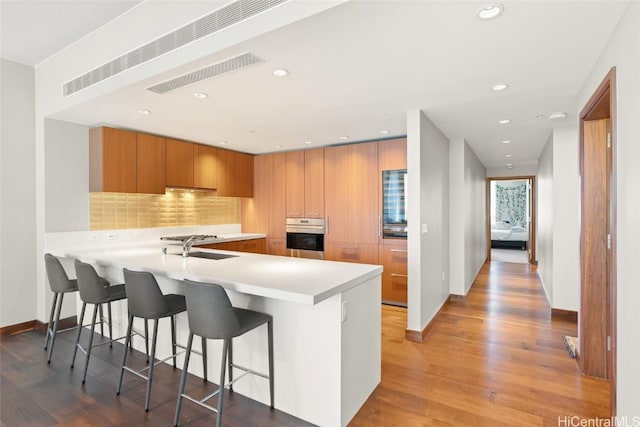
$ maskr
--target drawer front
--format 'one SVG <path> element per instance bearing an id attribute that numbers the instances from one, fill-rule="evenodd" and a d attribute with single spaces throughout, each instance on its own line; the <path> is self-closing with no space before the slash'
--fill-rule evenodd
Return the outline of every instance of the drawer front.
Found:
<path id="1" fill-rule="evenodd" d="M 237 247 L 236 251 L 262 254 L 266 254 L 266 239 L 252 239 L 248 240 L 236 241 Z"/>
<path id="2" fill-rule="evenodd" d="M 396 273 L 389 272 L 385 270 L 382 277 L 382 301 L 386 303 L 405 305 L 407 304 L 407 288 L 408 278 L 406 274 Z"/>
<path id="3" fill-rule="evenodd" d="M 393 247 L 380 245 L 380 261 L 384 268 L 385 272 L 388 272 L 407 275 L 407 257 L 408 253 L 406 247 Z"/>
<path id="4" fill-rule="evenodd" d="M 267 238 L 267 254 L 271 255 L 286 256 L 286 240 L 283 238 Z"/>
<path id="5" fill-rule="evenodd" d="M 374 264 L 378 264 L 378 245 L 374 244 L 341 243 L 333 242 L 329 243 L 325 242 L 325 259 L 337 261 L 359 263 Z"/>

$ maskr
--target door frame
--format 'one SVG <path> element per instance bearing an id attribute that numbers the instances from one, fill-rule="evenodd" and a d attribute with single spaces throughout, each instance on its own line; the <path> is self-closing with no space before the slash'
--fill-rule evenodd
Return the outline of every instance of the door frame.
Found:
<path id="1" fill-rule="evenodd" d="M 519 175 L 521 176 L 487 177 L 486 180 L 486 188 L 485 192 L 486 196 L 486 200 L 485 204 L 486 208 L 486 225 L 487 247 L 487 261 L 491 261 L 491 193 L 491 181 L 526 180 L 530 180 L 531 182 L 530 206 L 531 214 L 531 221 L 529 233 L 530 233 L 528 245 L 529 255 L 528 259 L 530 264 L 537 264 L 536 251 L 536 225 L 537 217 L 536 213 L 537 202 L 536 177 L 532 175 Z"/>
<path id="2" fill-rule="evenodd" d="M 579 159 L 581 188 L 580 192 L 581 200 L 580 204 L 582 212 L 584 198 L 583 179 L 584 145 L 584 121 L 609 118 L 611 125 L 610 148 L 607 154 L 607 171 L 609 179 L 608 188 L 609 193 L 608 210 L 608 227 L 611 241 L 608 256 L 608 296 L 607 300 L 609 316 L 609 326 L 610 348 L 607 368 L 611 391 L 611 416 L 616 416 L 617 354 L 617 258 L 616 252 L 617 232 L 617 195 L 616 191 L 617 173 L 616 150 L 617 133 L 616 90 L 616 68 L 612 67 L 581 110 L 579 118 Z M 582 253 L 583 225 L 581 217 L 580 235 L 581 243 L 580 263 L 581 267 L 581 309 L 583 311 L 582 298 L 585 286 L 582 279 L 583 251 Z"/>

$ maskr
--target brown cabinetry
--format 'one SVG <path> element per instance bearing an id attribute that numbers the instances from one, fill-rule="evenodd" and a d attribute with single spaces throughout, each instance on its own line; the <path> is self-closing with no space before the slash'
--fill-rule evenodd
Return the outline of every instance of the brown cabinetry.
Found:
<path id="1" fill-rule="evenodd" d="M 165 181 L 165 138 L 141 133 L 137 133 L 137 153 L 136 157 L 137 161 L 136 173 L 137 179 L 137 193 L 152 194 L 164 194 L 166 186 Z"/>
<path id="2" fill-rule="evenodd" d="M 267 238 L 267 254 L 271 255 L 286 256 L 286 239 L 280 238 Z"/>
<path id="3" fill-rule="evenodd" d="M 406 305 L 407 301 L 407 284 L 408 280 L 407 267 L 407 246 L 379 245 L 379 263 L 383 265 L 382 288 L 382 302 L 400 305 Z"/>
<path id="4" fill-rule="evenodd" d="M 270 171 L 268 183 L 268 192 L 269 196 L 267 237 L 271 238 L 286 239 L 285 227 L 286 211 L 286 157 L 284 153 L 268 154 L 269 167 Z"/>
<path id="5" fill-rule="evenodd" d="M 286 153 L 286 217 L 295 217 L 320 218 L 324 216 L 324 149 L 315 149 L 311 150 L 297 151 Z"/>
<path id="6" fill-rule="evenodd" d="M 194 188 L 194 144 L 189 142 L 166 138 L 166 187 Z"/>
<path id="7" fill-rule="evenodd" d="M 378 174 L 377 143 L 373 142 L 325 148 L 325 211 L 327 219 L 325 239 L 326 259 L 358 262 L 377 263 L 378 225 Z"/>
<path id="8" fill-rule="evenodd" d="M 112 192 L 135 193 L 137 189 L 137 176 L 136 172 L 137 162 L 137 150 L 136 146 L 137 136 L 135 132 L 104 127 L 90 129 L 90 192 Z"/>
<path id="9" fill-rule="evenodd" d="M 266 238 L 258 238 L 256 239 L 250 239 L 217 243 L 201 245 L 199 247 L 210 249 L 214 249 L 253 253 L 266 254 Z"/>
<path id="10" fill-rule="evenodd" d="M 253 156 L 248 154 L 236 152 L 228 150 L 218 150 L 218 180 L 217 195 L 225 197 L 253 197 Z"/>
<path id="11" fill-rule="evenodd" d="M 218 153 L 221 151 L 213 147 L 199 144 L 194 144 L 193 149 L 193 161 L 194 165 L 193 170 L 193 187 L 200 189 L 217 189 L 219 184 L 219 179 L 218 174 L 219 168 Z"/>

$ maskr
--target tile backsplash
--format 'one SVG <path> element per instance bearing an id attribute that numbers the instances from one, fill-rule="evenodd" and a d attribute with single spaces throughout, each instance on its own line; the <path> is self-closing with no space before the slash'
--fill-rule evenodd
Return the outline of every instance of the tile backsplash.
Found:
<path id="1" fill-rule="evenodd" d="M 117 193 L 90 193 L 89 201 L 90 205 L 90 230 L 102 230 L 200 225 L 228 224 L 241 222 L 241 201 L 237 198 L 216 197 L 204 191 L 176 190 L 168 190 L 164 195 Z"/>

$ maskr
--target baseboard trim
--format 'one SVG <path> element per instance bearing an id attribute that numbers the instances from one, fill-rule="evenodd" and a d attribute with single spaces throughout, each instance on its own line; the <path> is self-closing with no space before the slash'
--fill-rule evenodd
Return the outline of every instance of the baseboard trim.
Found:
<path id="1" fill-rule="evenodd" d="M 36 330 L 44 334 L 47 328 L 48 324 L 39 320 L 33 320 L 0 328 L 0 336 L 8 336 L 30 331 L 32 330 Z M 77 326 L 77 316 L 70 316 L 69 318 L 59 319 L 58 330 L 62 330 L 75 327 Z"/>
<path id="2" fill-rule="evenodd" d="M 466 302 L 466 295 L 451 294 L 449 297 L 449 302 L 454 303 L 459 303 L 457 302 L 464 303 Z"/>
<path id="3" fill-rule="evenodd" d="M 422 343 L 435 322 L 443 312 L 450 304 L 450 298 L 448 298 L 441 307 L 431 320 L 425 327 L 422 331 L 411 330 L 407 329 L 405 331 L 405 339 L 415 342 Z"/>
<path id="4" fill-rule="evenodd" d="M 570 310 L 558 309 L 552 308 L 551 311 L 551 316 L 554 317 L 577 322 L 578 318 L 578 312 Z"/>
<path id="5" fill-rule="evenodd" d="M 14 335 L 36 329 L 36 320 L 29 321 L 3 327 L 0 328 L 0 336 L 2 337 Z"/>

